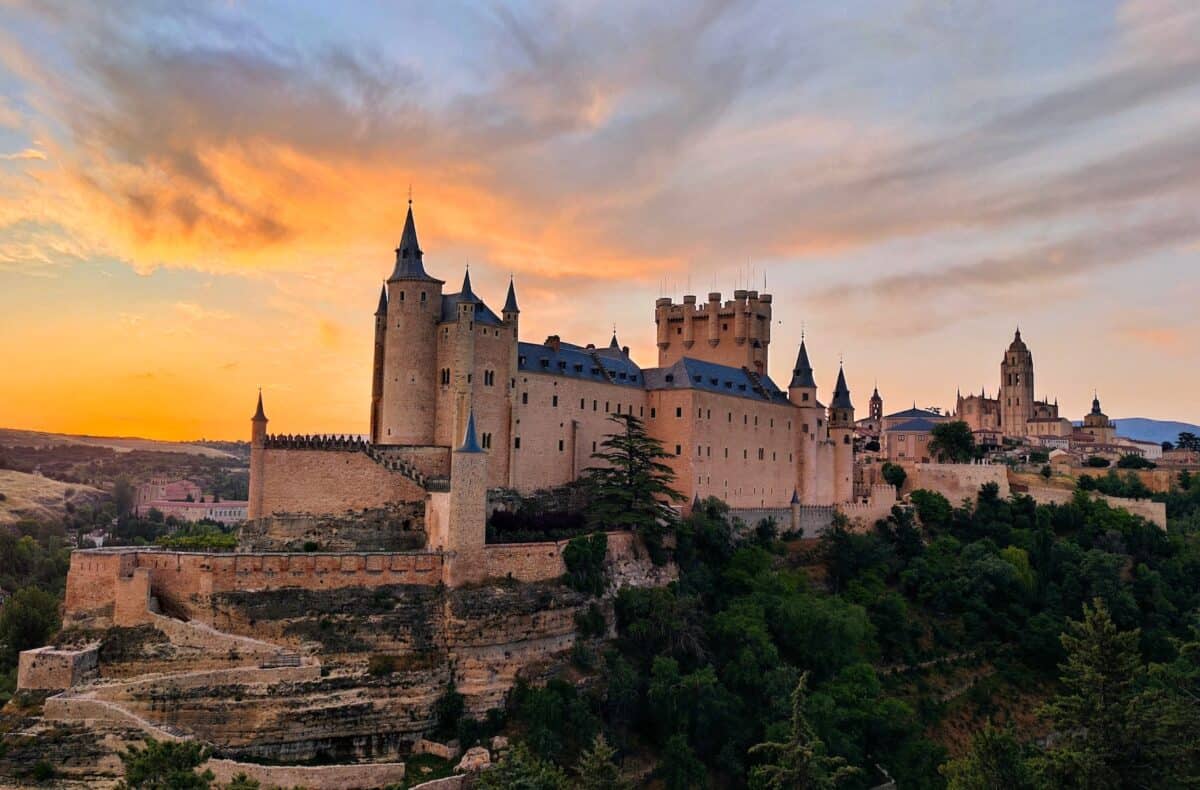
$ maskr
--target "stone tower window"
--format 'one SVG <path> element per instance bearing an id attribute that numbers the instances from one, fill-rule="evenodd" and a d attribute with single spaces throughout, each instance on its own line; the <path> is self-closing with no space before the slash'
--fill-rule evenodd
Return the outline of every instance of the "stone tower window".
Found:
<path id="1" fill-rule="evenodd" d="M 560 452 L 564 451 L 564 440 L 560 439 L 559 441 L 558 439 L 558 449 Z"/>
<path id="2" fill-rule="evenodd" d="M 515 436 L 517 437 L 514 437 L 514 449 L 520 449 L 521 443 L 521 439 L 519 436 Z"/>
<path id="3" fill-rule="evenodd" d="M 553 394 L 552 399 L 552 407 L 557 407 L 558 405 L 558 396 Z"/>
<path id="4" fill-rule="evenodd" d="M 406 292 L 402 290 L 402 291 L 399 292 L 399 301 L 403 302 L 404 301 L 405 301 Z"/>
<path id="5" fill-rule="evenodd" d="M 424 304 L 427 300 L 427 294 L 425 291 L 421 291 L 420 294 L 420 302 Z"/>
<path id="6" fill-rule="evenodd" d="M 528 404 L 528 394 L 527 392 L 523 392 L 521 396 L 522 403 L 523 405 Z"/>

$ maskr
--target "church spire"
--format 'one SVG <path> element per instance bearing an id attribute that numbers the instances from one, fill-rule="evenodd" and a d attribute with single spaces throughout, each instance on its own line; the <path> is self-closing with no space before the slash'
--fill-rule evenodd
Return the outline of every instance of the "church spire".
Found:
<path id="1" fill-rule="evenodd" d="M 790 388 L 816 388 L 816 384 L 806 348 L 805 341 L 802 339 L 799 350 L 791 381 L 789 385 Z"/>

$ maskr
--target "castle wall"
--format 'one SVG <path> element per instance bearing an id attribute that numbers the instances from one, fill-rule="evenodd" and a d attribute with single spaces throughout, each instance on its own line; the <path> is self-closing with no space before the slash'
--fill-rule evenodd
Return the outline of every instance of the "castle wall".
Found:
<path id="1" fill-rule="evenodd" d="M 697 305 L 695 296 L 685 296 L 683 304 L 675 304 L 668 298 L 658 299 L 655 312 L 659 353 L 658 367 L 668 367 L 684 357 L 688 357 L 738 368 L 745 367 L 762 375 L 767 374 L 772 308 L 772 296 L 754 291 L 736 290 L 733 299 L 722 304 L 718 293 L 711 293 L 706 303 Z"/>
<path id="2" fill-rule="evenodd" d="M 73 551 L 64 613 L 68 619 L 109 612 L 116 622 L 130 625 L 149 620 L 146 610 L 146 591 L 188 609 L 193 616 L 201 615 L 204 601 L 213 594 L 241 590 L 270 590 L 296 588 L 314 590 L 393 584 L 437 586 L 443 579 L 443 556 L 434 552 L 391 553 L 224 554 L 127 549 Z"/>
<path id="3" fill-rule="evenodd" d="M 908 475 L 902 489 L 903 495 L 915 490 L 922 489 L 934 491 L 943 495 L 953 504 L 957 505 L 965 499 L 975 500 L 981 487 L 987 483 L 995 483 L 999 488 L 999 495 L 1006 499 L 1010 494 L 1006 467 L 1002 465 L 970 464 L 922 464 L 904 464 Z"/>
<path id="4" fill-rule="evenodd" d="M 646 420 L 646 392 L 640 388 L 576 379 L 564 376 L 530 373 L 526 371 L 519 375 L 517 382 L 515 438 L 520 438 L 520 447 L 513 450 L 513 487 L 524 493 L 568 483 L 575 479 L 587 468 L 597 463 L 590 457 L 617 425 L 608 418 L 615 413 L 633 413 Z M 499 452 L 501 448 L 494 444 L 492 453 Z"/>
<path id="5" fill-rule="evenodd" d="M 792 405 L 771 403 L 693 389 L 650 391 L 648 401 L 647 433 L 660 441 L 667 452 L 679 454 L 665 461 L 676 473 L 675 487 L 690 501 L 695 497 L 717 496 L 734 508 L 788 507 L 796 482 L 795 438 L 797 410 Z"/>
<path id="6" fill-rule="evenodd" d="M 1111 496 L 1096 492 L 1089 492 L 1092 498 L 1102 500 L 1112 507 L 1126 510 L 1131 514 L 1141 517 L 1165 530 L 1167 526 L 1166 504 L 1146 499 L 1133 499 Z M 1040 504 L 1066 504 L 1071 502 L 1076 494 L 1074 490 L 1057 488 L 1028 486 L 1024 492 Z"/>
<path id="7" fill-rule="evenodd" d="M 58 690 L 70 688 L 96 676 L 98 669 L 98 647 L 94 645 L 83 649 L 59 649 L 49 646 L 21 652 L 19 656 L 17 688 L 23 690 Z"/>
<path id="8" fill-rule="evenodd" d="M 267 448 L 261 451 L 261 515 L 289 513 L 339 514 L 348 511 L 382 507 L 395 502 L 416 502 L 424 499 L 425 491 L 405 475 L 385 469 L 362 452 Z"/>

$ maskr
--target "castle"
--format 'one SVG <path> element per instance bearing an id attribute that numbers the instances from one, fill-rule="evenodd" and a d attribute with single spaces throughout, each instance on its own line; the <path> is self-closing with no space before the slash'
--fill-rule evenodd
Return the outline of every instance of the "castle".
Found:
<path id="1" fill-rule="evenodd" d="M 702 305 L 690 294 L 679 304 L 662 297 L 655 302 L 658 366 L 642 369 L 615 337 L 605 346 L 570 344 L 553 335 L 540 344 L 519 340 L 520 311 L 513 281 L 498 314 L 473 291 L 468 270 L 457 293 L 445 293 L 445 282 L 427 272 L 410 203 L 392 271 L 380 292 L 375 319 L 369 439 L 268 434 L 261 396 L 252 423 L 249 519 L 286 514 L 339 514 L 352 510 L 422 503 L 430 547 L 461 552 L 482 545 L 487 492 L 502 488 L 526 493 L 575 481 L 593 462 L 592 455 L 615 427 L 610 415 L 635 415 L 671 455 L 668 463 L 687 502 L 716 495 L 735 509 L 788 509 L 798 505 L 832 506 L 854 501 L 854 409 L 843 371 L 839 371 L 828 408 L 818 400 L 818 388 L 803 339 L 786 392 L 776 385 L 767 370 L 773 297 L 754 290 L 736 290 L 731 301 L 711 292 Z"/>

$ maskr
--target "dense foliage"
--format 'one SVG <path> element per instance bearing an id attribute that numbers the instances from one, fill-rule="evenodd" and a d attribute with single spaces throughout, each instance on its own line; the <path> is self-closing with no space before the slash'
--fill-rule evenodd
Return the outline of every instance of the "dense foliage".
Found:
<path id="1" fill-rule="evenodd" d="M 580 686 L 562 681 L 513 693 L 508 720 L 533 757 L 568 774 L 593 737 L 602 732 L 624 758 L 653 754 L 654 774 L 666 787 L 781 787 L 802 775 L 811 786 L 869 787 L 884 781 L 883 769 L 903 787 L 1044 787 L 1070 784 L 1065 775 L 1087 763 L 1097 781 L 1079 786 L 1181 786 L 1197 776 L 1195 703 L 1184 705 L 1200 684 L 1200 647 L 1193 632 L 1200 602 L 1199 480 L 1187 475 L 1168 500 L 1169 532 L 1081 493 L 1066 505 L 1038 505 L 1027 497 L 1000 498 L 995 484 L 983 487 L 976 502 L 955 506 L 935 492 L 914 491 L 911 509 L 898 507 L 870 531 L 852 531 L 838 524 L 816 544 L 785 543 L 732 522 L 723 503 L 707 500 L 676 528 L 679 581 L 667 588 L 620 589 L 614 602 L 617 638 L 580 665 L 595 672 L 596 682 Z M 921 665 L 940 661 L 970 662 L 980 670 L 951 703 L 927 690 Z M 1047 701 L 1041 713 L 1019 730 L 986 724 L 996 710 L 991 697 L 1003 689 Z M 976 741 L 955 761 L 935 732 L 951 712 L 971 723 Z M 1081 714 L 1126 718 L 1114 736 L 1127 746 L 1091 745 Z M 1095 699 L 1096 671 L 1106 675 L 1122 694 Z M 1065 733 L 1048 752 L 1030 742 L 1034 734 Z"/>

